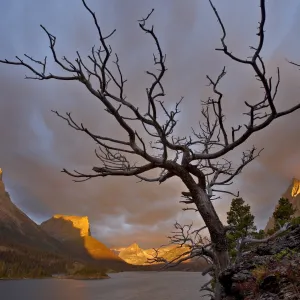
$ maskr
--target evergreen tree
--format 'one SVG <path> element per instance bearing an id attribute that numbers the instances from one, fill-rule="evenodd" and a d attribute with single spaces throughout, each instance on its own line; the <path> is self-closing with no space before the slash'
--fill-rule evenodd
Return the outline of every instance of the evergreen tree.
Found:
<path id="1" fill-rule="evenodd" d="M 294 210 L 292 203 L 286 198 L 280 198 L 278 205 L 273 215 L 275 222 L 275 231 L 277 230 L 286 223 L 291 221 L 296 210 L 295 208 Z"/>
<path id="2" fill-rule="evenodd" d="M 235 258 L 237 245 L 238 240 L 247 236 L 253 236 L 258 233 L 256 231 L 256 227 L 254 224 L 254 216 L 251 214 L 250 207 L 242 198 L 236 198 L 232 200 L 229 212 L 227 212 L 227 222 L 229 226 L 233 226 L 234 230 L 230 231 L 227 235 L 230 256 Z"/>

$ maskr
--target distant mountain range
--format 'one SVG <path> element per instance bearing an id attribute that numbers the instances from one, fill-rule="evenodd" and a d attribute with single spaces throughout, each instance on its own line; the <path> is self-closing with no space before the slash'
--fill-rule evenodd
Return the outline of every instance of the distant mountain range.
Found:
<path id="1" fill-rule="evenodd" d="M 98 240 L 91 236 L 90 224 L 87 216 L 55 215 L 51 218 L 38 225 L 33 221 L 12 202 L 9 195 L 5 190 L 4 183 L 2 179 L 2 171 L 0 168 L 0 279 L 3 274 L 3 263 L 6 264 L 6 269 L 15 270 L 9 277 L 13 277 L 17 274 L 21 274 L 25 277 L 32 273 L 37 274 L 44 274 L 59 273 L 63 273 L 66 267 L 71 268 L 74 264 L 79 263 L 83 265 L 96 266 L 104 270 L 124 271 L 139 270 L 158 270 L 162 265 L 149 265 L 147 259 L 153 257 L 155 251 L 152 249 L 141 249 L 136 243 L 124 249 L 110 249 Z M 169 246 L 160 249 L 159 255 L 170 260 L 188 250 L 187 247 L 178 248 L 175 246 Z M 192 262 L 186 263 L 171 270 L 201 270 L 207 265 L 202 261 L 196 263 Z M 24 267 L 27 272 L 20 271 Z"/>
<path id="2" fill-rule="evenodd" d="M 294 215 L 295 217 L 299 217 L 300 215 L 300 180 L 296 178 L 293 178 L 291 183 L 287 189 L 282 195 L 281 197 L 289 199 L 296 211 Z M 266 232 L 270 229 L 273 229 L 275 224 L 273 216 L 272 215 L 269 219 L 267 224 L 265 228 L 265 232 Z M 277 202 L 279 199 L 278 197 L 278 199 Z"/>
<path id="3" fill-rule="evenodd" d="M 137 266 L 141 269 L 146 270 L 158 270 L 165 264 L 161 263 L 155 263 L 148 261 L 157 256 L 156 252 L 153 248 L 149 249 L 142 249 L 136 242 L 127 247 L 117 248 L 111 248 L 119 257 L 129 264 Z M 169 262 L 173 261 L 175 263 L 179 257 L 185 257 L 184 253 L 189 252 L 189 247 L 184 245 L 182 247 L 178 245 L 168 245 L 155 250 L 159 251 L 158 252 L 158 256 L 164 259 Z M 173 266 L 167 270 L 171 271 L 201 271 L 207 267 L 207 262 L 202 258 L 192 258 L 194 259 L 189 259 L 176 266 Z"/>
<path id="4" fill-rule="evenodd" d="M 144 249 L 140 248 L 138 244 L 135 243 L 125 248 L 112 248 L 111 250 L 115 252 L 121 258 L 128 263 L 134 265 L 150 265 L 148 259 L 152 259 L 156 256 L 156 252 L 153 248 L 149 249 Z M 161 257 L 169 261 L 170 261 L 189 251 L 189 247 L 185 246 L 180 247 L 179 245 L 171 245 L 165 246 L 160 248 L 158 252 L 159 257 Z"/>
<path id="5" fill-rule="evenodd" d="M 154 270 L 159 267 L 151 264 L 147 261 L 155 256 L 155 249 L 143 249 L 136 243 L 127 247 L 110 249 L 98 240 L 91 236 L 90 224 L 87 216 L 78 216 L 56 215 L 39 225 L 33 221 L 12 202 L 8 193 L 5 189 L 4 183 L 2 179 L 2 171 L 0 168 L 0 278 L 1 276 L 1 261 L 5 263 L 9 263 L 19 269 L 21 263 L 24 267 L 24 261 L 30 261 L 26 267 L 30 269 L 34 265 L 34 270 L 42 268 L 48 268 L 54 271 L 59 270 L 62 266 L 78 262 L 85 264 L 91 264 L 105 269 L 120 270 Z M 300 180 L 293 178 L 292 183 L 281 197 L 288 198 L 296 209 L 295 216 L 300 216 Z M 188 246 L 179 247 L 176 245 L 170 245 L 159 248 L 159 256 L 169 261 L 188 251 Z M 192 261 L 190 260 L 174 269 L 177 270 L 202 270 L 206 265 L 205 260 Z M 274 227 L 274 220 L 271 216 L 265 229 L 266 230 Z"/>

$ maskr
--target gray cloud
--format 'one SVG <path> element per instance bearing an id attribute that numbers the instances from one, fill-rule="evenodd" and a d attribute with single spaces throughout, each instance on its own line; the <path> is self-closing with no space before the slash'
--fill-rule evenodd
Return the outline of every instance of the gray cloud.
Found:
<path id="1" fill-rule="evenodd" d="M 124 133 L 104 111 L 102 106 L 78 84 L 70 83 L 27 81 L 22 79 L 27 71 L 9 66 L 0 65 L 0 134 L 1 138 L 0 165 L 4 170 L 5 183 L 15 202 L 38 222 L 50 217 L 53 213 L 89 215 L 94 234 L 108 244 L 118 246 L 136 241 L 148 247 L 164 242 L 176 218 L 188 222 L 194 219 L 200 224 L 200 218 L 192 213 L 180 213 L 179 195 L 183 187 L 174 180 L 162 185 L 138 183 L 132 178 L 108 178 L 82 183 L 73 183 L 70 178 L 59 172 L 63 168 L 87 170 L 97 162 L 94 156 L 94 144 L 88 137 L 73 130 L 53 114 L 49 110 L 72 111 L 75 118 L 93 130 L 108 135 L 120 136 Z M 258 97 L 261 91 L 250 70 L 232 61 L 212 49 L 219 45 L 220 30 L 207 1 L 157 1 L 103 1 L 89 1 L 97 14 L 105 32 L 117 27 L 117 32 L 111 42 L 114 49 L 118 52 L 124 72 L 128 80 L 126 94 L 132 102 L 142 107 L 145 99 L 145 88 L 149 82 L 145 70 L 152 67 L 152 52 L 156 50 L 149 37 L 140 31 L 136 21 L 147 14 L 153 6 L 156 10 L 152 19 L 167 56 L 168 72 L 165 83 L 167 95 L 166 102 L 170 106 L 184 95 L 179 133 L 189 133 L 191 126 L 196 126 L 199 118 L 200 100 L 206 99 L 211 92 L 207 85 L 206 75 L 217 76 L 223 67 L 227 66 L 228 74 L 222 83 L 228 126 L 245 121 L 242 114 L 245 100 L 252 101 Z M 24 2 L 19 0 L 0 3 L 0 58 L 11 58 L 26 52 L 41 59 L 45 54 L 50 55 L 46 37 L 40 29 L 38 24 L 43 23 L 57 37 L 58 53 L 73 58 L 77 49 L 84 56 L 97 41 L 95 29 L 91 20 L 79 1 L 63 1 L 54 0 L 48 3 L 35 0 Z M 241 192 L 246 201 L 251 204 L 260 227 L 264 225 L 276 201 L 293 176 L 299 176 L 299 111 L 292 116 L 279 120 L 263 132 L 250 139 L 248 143 L 234 152 L 233 157 L 240 154 L 242 150 L 254 144 L 265 149 L 261 156 L 234 182 L 233 189 Z M 282 69 L 282 81 L 277 101 L 280 108 L 288 107 L 298 101 L 300 74 L 298 70 L 285 62 L 286 57 L 300 62 L 297 35 L 300 17 L 299 4 L 294 0 L 283 6 L 279 0 L 268 3 L 267 35 L 264 56 L 270 71 L 274 72 L 278 64 Z M 228 44 L 237 55 L 247 56 L 250 52 L 249 45 L 255 44 L 258 15 L 258 3 L 235 1 L 228 2 L 215 0 L 228 31 Z M 224 196 L 224 201 L 215 205 L 225 221 L 230 198 Z M 53 64 L 49 64 L 52 70 L 58 70 Z"/>

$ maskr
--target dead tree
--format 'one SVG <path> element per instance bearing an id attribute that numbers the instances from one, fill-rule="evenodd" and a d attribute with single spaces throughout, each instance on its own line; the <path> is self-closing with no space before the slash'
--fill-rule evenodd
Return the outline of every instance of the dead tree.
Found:
<path id="1" fill-rule="evenodd" d="M 192 223 L 187 225 L 182 225 L 177 222 L 174 225 L 176 231 L 172 231 L 170 236 L 168 236 L 169 244 L 161 246 L 160 248 L 154 248 L 154 253 L 152 258 L 148 258 L 148 262 L 152 264 L 157 263 L 163 264 L 160 270 L 165 270 L 169 268 L 175 267 L 182 263 L 199 258 L 203 259 L 207 262 L 207 267 L 202 272 L 203 277 L 204 275 L 209 274 L 211 278 L 204 284 L 200 287 L 200 292 L 207 292 L 206 296 L 210 296 L 212 299 L 216 299 L 215 286 L 219 274 L 216 265 L 214 251 L 211 240 L 200 233 L 208 227 L 204 226 L 196 229 L 194 229 Z M 289 230 L 291 224 L 287 223 L 283 226 L 281 226 L 279 230 L 270 236 L 262 239 L 256 239 L 250 236 L 246 236 L 240 239 L 237 244 L 237 256 L 235 260 L 231 260 L 229 266 L 233 267 L 239 263 L 244 254 L 245 254 L 249 251 L 245 251 L 245 246 L 266 243 L 273 240 L 281 234 Z M 182 247 L 183 251 L 178 255 L 168 255 L 172 257 L 169 261 L 164 253 L 161 253 L 161 248 L 170 245 L 177 245 L 177 249 Z M 225 232 L 235 230 L 235 228 L 230 226 L 225 226 Z M 169 251 L 175 252 L 176 248 Z"/>
<path id="2" fill-rule="evenodd" d="M 207 228 L 206 226 L 200 227 L 202 228 L 193 229 L 193 224 L 182 225 L 176 221 L 174 225 L 175 229 L 168 238 L 169 240 L 169 245 L 164 245 L 159 248 L 154 248 L 154 253 L 152 258 L 148 258 L 148 263 L 158 263 L 163 264 L 160 270 L 165 270 L 169 268 L 175 267 L 182 263 L 193 260 L 199 259 L 204 259 L 207 265 L 205 269 L 202 273 L 203 276 L 207 274 L 211 274 L 211 279 L 201 287 L 200 291 L 203 292 L 203 291 L 208 292 L 211 297 L 214 297 L 214 290 L 212 284 L 218 274 L 215 273 L 216 269 L 215 268 L 216 262 L 213 260 L 215 259 L 214 250 L 210 239 L 206 237 L 201 234 L 203 230 Z M 178 247 L 169 251 L 174 252 L 179 248 L 184 248 L 179 255 L 171 255 L 171 260 L 167 259 L 164 254 L 161 253 L 161 248 L 171 245 L 175 245 Z"/>
<path id="3" fill-rule="evenodd" d="M 208 227 L 204 226 L 198 229 L 193 229 L 193 224 L 186 225 L 182 225 L 176 221 L 174 225 L 175 229 L 168 238 L 169 240 L 169 244 L 163 245 L 159 248 L 153 248 L 154 254 L 152 258 L 148 258 L 148 263 L 163 263 L 162 270 L 172 267 L 176 266 L 191 259 L 200 257 L 206 260 L 207 264 L 212 265 L 213 263 L 213 253 L 211 241 L 207 237 L 203 237 L 201 234 L 202 230 L 206 229 Z M 183 250 L 179 255 L 172 255 L 172 259 L 168 260 L 161 255 L 160 250 L 166 246 L 170 245 L 176 245 L 177 247 L 170 250 L 170 252 L 175 252 L 176 249 L 183 248 L 184 252 Z"/>
<path id="4" fill-rule="evenodd" d="M 60 58 L 56 51 L 56 37 L 41 25 L 48 38 L 53 60 L 64 72 L 60 75 L 49 72 L 47 66 L 47 56 L 42 61 L 25 54 L 24 59 L 17 56 L 15 60 L 0 60 L 1 63 L 25 67 L 33 74 L 27 79 L 71 81 L 80 82 L 105 108 L 108 114 L 112 115 L 116 123 L 125 131 L 124 140 L 93 132 L 83 125 L 76 122 L 69 112 L 63 115 L 56 111 L 53 111 L 75 130 L 83 132 L 96 142 L 99 148 L 95 152 L 100 162 L 100 166 L 94 166 L 89 174 L 78 171 L 71 172 L 63 168 L 63 172 L 75 178 L 76 182 L 98 177 L 115 176 L 135 176 L 144 181 L 162 183 L 176 176 L 184 183 L 187 190 L 183 194 L 186 198 L 185 203 L 193 205 L 202 217 L 208 229 L 212 245 L 215 267 L 219 272 L 225 269 L 229 263 L 225 229 L 216 212 L 212 202 L 214 192 L 222 193 L 223 189 L 218 187 L 229 185 L 232 181 L 260 152 L 255 147 L 241 154 L 240 164 L 236 167 L 224 158 L 226 154 L 242 144 L 255 133 L 264 129 L 276 119 L 289 114 L 300 108 L 300 104 L 279 112 L 274 103 L 280 82 L 280 72 L 277 68 L 277 80 L 267 76 L 266 69 L 261 53 L 265 39 L 266 1 L 260 0 L 260 18 L 257 35 L 258 43 L 256 47 L 252 47 L 253 55 L 249 59 L 236 56 L 226 44 L 226 30 L 218 12 L 211 1 L 209 1 L 222 30 L 221 45 L 217 50 L 238 63 L 252 69 L 264 92 L 263 96 L 252 103 L 245 101 L 245 114 L 248 118 L 248 122 L 228 129 L 223 110 L 223 94 L 219 87 L 219 83 L 226 74 L 225 66 L 217 78 L 207 77 L 214 96 L 203 102 L 198 129 L 194 129 L 188 137 L 175 136 L 175 132 L 181 99 L 176 104 L 174 109 L 168 110 L 163 100 L 165 93 L 162 81 L 166 73 L 166 56 L 163 52 L 153 26 L 148 27 L 147 23 L 153 11 L 139 22 L 140 29 L 151 37 L 157 49 L 157 53 L 153 55 L 156 72 L 146 71 L 153 81 L 145 92 L 146 111 L 142 111 L 126 98 L 124 91 L 125 79 L 121 69 L 119 59 L 107 42 L 114 33 L 115 29 L 109 35 L 104 34 L 95 14 L 84 0 L 82 0 L 83 5 L 92 18 L 98 34 L 99 44 L 97 48 L 93 46 L 86 62 L 77 51 L 77 57 L 73 62 L 66 57 Z M 147 171 L 160 170 L 160 175 L 156 178 L 149 178 Z M 144 130 L 144 134 L 134 129 L 138 122 Z M 145 140 L 145 133 L 155 141 L 149 144 Z M 113 58 L 115 65 L 115 71 L 109 66 Z M 141 164 L 133 163 L 133 156 L 138 158 Z M 161 121 L 162 112 L 165 116 L 165 120 Z M 114 92 L 116 86 L 119 92 Z"/>

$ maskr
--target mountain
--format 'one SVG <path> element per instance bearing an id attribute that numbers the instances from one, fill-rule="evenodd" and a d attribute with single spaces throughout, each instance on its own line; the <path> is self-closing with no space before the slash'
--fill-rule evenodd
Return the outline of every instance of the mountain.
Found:
<path id="1" fill-rule="evenodd" d="M 138 244 L 135 243 L 125 248 L 116 248 L 111 250 L 118 254 L 120 258 L 121 258 L 128 263 L 134 265 L 151 265 L 148 260 L 156 256 L 156 252 L 153 248 L 149 249 L 144 249 L 140 248 Z M 189 247 L 185 246 L 180 247 L 179 245 L 170 245 L 162 247 L 158 250 L 158 256 L 170 261 L 189 251 Z"/>
<path id="2" fill-rule="evenodd" d="M 293 178 L 291 183 L 285 192 L 283 193 L 281 197 L 289 199 L 296 211 L 294 215 L 295 217 L 299 217 L 300 215 L 300 180 L 296 178 Z M 265 229 L 266 233 L 269 229 L 273 229 L 275 224 L 274 225 L 274 220 L 273 216 L 271 216 L 268 221 L 267 225 L 266 225 Z"/>
<path id="3" fill-rule="evenodd" d="M 90 260 L 96 261 L 106 266 L 115 267 L 127 267 L 125 261 L 102 243 L 93 237 L 91 235 L 90 224 L 87 216 L 54 215 L 52 218 L 43 222 L 40 226 L 42 230 L 62 243 L 67 247 L 72 250 L 72 253 Z"/>
<path id="4" fill-rule="evenodd" d="M 44 222 L 39 226 L 33 221 L 12 202 L 2 179 L 3 174 L 0 168 L 0 277 L 11 278 L 28 277 L 44 275 L 50 276 L 53 273 L 63 273 L 67 268 L 71 269 L 74 263 L 80 264 L 81 266 L 90 268 L 91 265 L 99 269 L 128 270 L 133 268 L 124 261 L 103 244 L 91 236 L 88 217 L 84 217 L 57 215 L 50 219 Z"/>
<path id="5" fill-rule="evenodd" d="M 4 183 L 2 180 L 2 171 L 0 168 L 0 243 L 3 249 L 4 245 L 15 243 L 14 244 L 26 246 L 41 250 L 49 251 L 57 253 L 62 253 L 61 247 L 61 243 L 52 237 L 47 234 L 12 202 L 8 193 L 5 189 Z"/>
<path id="6" fill-rule="evenodd" d="M 72 266 L 74 259 L 70 259 L 69 255 L 61 242 L 50 236 L 45 232 L 12 202 L 8 193 L 6 192 L 4 183 L 2 179 L 2 171 L 0 168 L 0 278 L 31 278 L 49 276 L 55 273 L 65 272 L 68 266 Z"/>
<path id="7" fill-rule="evenodd" d="M 107 270 L 109 269 L 117 271 L 126 270 L 157 270 L 160 266 L 149 265 L 147 260 L 155 255 L 154 249 L 142 249 L 135 243 L 126 248 L 110 249 L 98 240 L 91 236 L 90 224 L 87 216 L 55 215 L 51 218 L 38 225 L 33 221 L 12 202 L 9 195 L 5 190 L 4 184 L 2 180 L 2 171 L 0 168 L 0 277 L 19 278 L 46 275 L 48 276 L 54 273 L 64 273 L 66 269 L 72 269 L 74 264 L 80 264 L 87 267 L 89 271 L 90 266 Z M 186 251 L 186 247 L 179 248 L 174 245 L 160 248 L 159 255 L 169 260 L 171 260 Z M 195 269 L 194 264 L 190 266 L 188 263 L 179 267 L 180 270 Z M 202 269 L 204 264 L 201 260 L 200 264 Z M 172 270 L 178 270 L 177 267 Z"/>
<path id="8" fill-rule="evenodd" d="M 130 264 L 137 265 L 146 265 L 147 263 L 147 259 L 150 258 L 146 251 L 140 248 L 138 244 L 136 243 L 134 243 L 126 248 L 120 249 L 118 256 L 128 263 Z"/>
<path id="9" fill-rule="evenodd" d="M 80 216 L 58 215 L 54 215 L 53 217 L 41 223 L 40 227 L 51 236 L 57 239 L 62 241 L 75 239 L 87 236 L 91 236 L 90 230 L 90 226 L 89 221 L 87 216 Z"/>
<path id="10" fill-rule="evenodd" d="M 110 249 L 113 251 L 120 257 L 129 264 L 136 266 L 138 270 L 149 271 L 156 271 L 161 269 L 164 265 L 164 263 L 151 263 L 147 260 L 156 256 L 156 252 L 153 248 L 149 249 L 142 249 L 136 242 L 127 247 L 117 248 Z M 171 268 L 167 268 L 166 271 L 203 271 L 207 266 L 207 262 L 202 258 L 193 258 L 195 259 L 190 259 L 176 266 L 172 266 Z M 161 247 L 158 251 L 158 255 L 168 261 L 171 261 L 189 250 L 187 246 L 180 247 L 179 245 L 169 245 Z"/>

